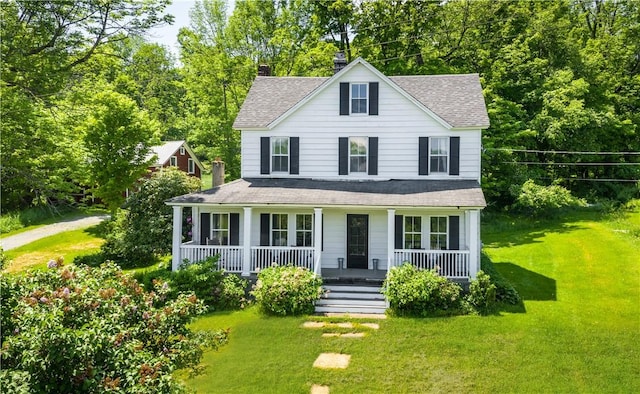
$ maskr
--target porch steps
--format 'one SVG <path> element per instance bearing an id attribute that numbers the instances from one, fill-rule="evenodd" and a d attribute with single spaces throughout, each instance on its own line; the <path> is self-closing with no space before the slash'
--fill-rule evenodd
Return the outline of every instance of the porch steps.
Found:
<path id="1" fill-rule="evenodd" d="M 340 284 L 334 283 L 323 286 L 326 291 L 325 295 L 321 299 L 317 301 L 315 309 L 317 313 L 349 313 L 384 314 L 387 307 L 385 298 L 380 292 L 381 287 L 376 284 L 370 284 L 356 285 L 348 283 Z"/>

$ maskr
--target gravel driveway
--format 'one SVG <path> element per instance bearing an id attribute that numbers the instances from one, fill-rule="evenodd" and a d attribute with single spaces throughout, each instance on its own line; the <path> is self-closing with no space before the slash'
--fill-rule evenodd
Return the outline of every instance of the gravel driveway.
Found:
<path id="1" fill-rule="evenodd" d="M 18 234 L 4 238 L 0 242 L 4 250 L 11 250 L 43 238 L 63 232 L 68 231 L 86 228 L 96 225 L 109 218 L 109 215 L 99 215 L 97 216 L 92 216 L 75 219 L 71 219 L 44 226 Z"/>

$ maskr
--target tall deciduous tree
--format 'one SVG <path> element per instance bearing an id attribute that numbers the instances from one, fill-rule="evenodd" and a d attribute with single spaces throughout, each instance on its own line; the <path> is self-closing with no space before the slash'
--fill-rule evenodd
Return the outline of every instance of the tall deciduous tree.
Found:
<path id="1" fill-rule="evenodd" d="M 147 113 L 139 109 L 134 101 L 123 95 L 110 90 L 104 90 L 95 94 L 90 103 L 90 114 L 82 124 L 78 127 L 78 131 L 84 135 L 84 145 L 86 149 L 88 172 L 88 182 L 94 189 L 94 194 L 103 200 L 113 213 L 124 201 L 124 193 L 126 189 L 132 187 L 135 183 L 146 171 L 152 160 L 148 156 L 151 147 L 156 140 L 156 136 L 159 128 L 158 124 L 150 119 Z"/>

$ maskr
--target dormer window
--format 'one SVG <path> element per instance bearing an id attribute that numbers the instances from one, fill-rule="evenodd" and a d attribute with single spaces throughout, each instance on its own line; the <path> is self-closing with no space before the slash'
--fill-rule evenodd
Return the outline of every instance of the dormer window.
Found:
<path id="1" fill-rule="evenodd" d="M 367 90 L 368 85 L 364 83 L 352 83 L 351 86 L 351 114 L 367 114 L 367 105 L 368 97 Z"/>

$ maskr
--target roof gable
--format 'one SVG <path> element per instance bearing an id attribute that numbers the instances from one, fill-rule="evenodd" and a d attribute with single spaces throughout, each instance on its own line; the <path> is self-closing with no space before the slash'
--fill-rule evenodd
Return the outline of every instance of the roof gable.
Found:
<path id="1" fill-rule="evenodd" d="M 382 81 L 386 83 L 444 126 L 451 129 L 462 128 L 488 128 L 489 120 L 478 74 L 442 75 L 430 75 L 387 77 L 363 59 L 358 58 L 332 77 L 317 78 L 297 77 L 257 77 L 252 86 L 233 125 L 237 129 L 268 129 L 274 127 L 302 106 L 358 65 L 362 65 Z"/>
<path id="2" fill-rule="evenodd" d="M 153 165 L 155 167 L 160 167 L 168 163 L 171 156 L 174 156 L 180 147 L 184 147 L 197 166 L 198 166 L 202 172 L 205 169 L 201 163 L 197 158 L 195 154 L 184 140 L 179 140 L 175 141 L 166 141 L 161 145 L 154 146 L 150 148 L 151 150 L 148 156 L 148 160 L 155 156 L 157 158 Z"/>

